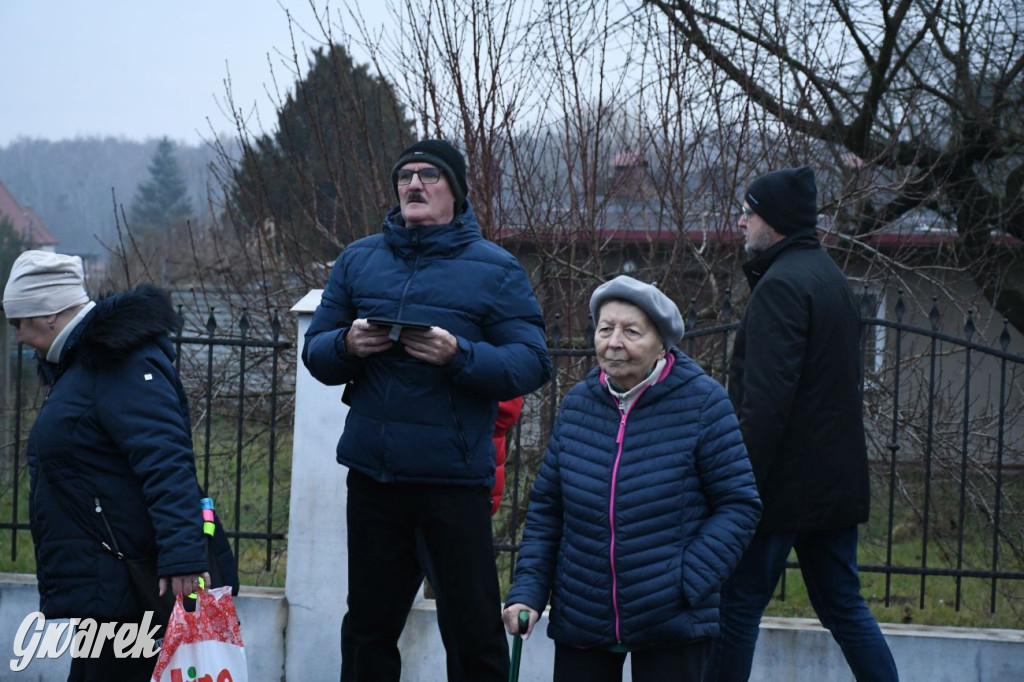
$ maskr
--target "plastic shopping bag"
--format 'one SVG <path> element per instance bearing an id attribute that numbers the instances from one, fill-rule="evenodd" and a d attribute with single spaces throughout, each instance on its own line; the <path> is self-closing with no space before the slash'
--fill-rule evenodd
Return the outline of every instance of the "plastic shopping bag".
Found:
<path id="1" fill-rule="evenodd" d="M 183 608 L 181 597 L 177 598 L 163 641 L 162 647 L 151 682 L 248 682 L 245 653 L 236 612 L 231 594 L 231 587 L 226 586 L 207 590 L 199 590 L 196 610 L 190 613 Z"/>

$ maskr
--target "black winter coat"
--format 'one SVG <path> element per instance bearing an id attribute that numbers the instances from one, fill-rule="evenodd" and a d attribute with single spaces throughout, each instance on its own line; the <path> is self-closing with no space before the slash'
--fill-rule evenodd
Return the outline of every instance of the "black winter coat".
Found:
<path id="1" fill-rule="evenodd" d="M 744 266 L 752 292 L 737 332 L 730 371 L 729 394 L 736 409 L 764 508 L 758 529 L 766 531 L 788 531 L 847 527 L 868 520 L 869 487 L 860 377 L 860 316 L 856 297 L 845 276 L 821 246 L 813 229 L 793 234 Z"/>
<path id="2" fill-rule="evenodd" d="M 148 284 L 130 292 L 102 299 L 71 332 L 56 365 L 40 358 L 40 370 L 50 388 L 27 441 L 31 481 L 30 519 L 36 557 L 40 609 L 47 618 L 73 617 L 132 622 L 141 616 L 124 563 L 106 548 L 112 536 L 125 556 L 137 559 L 155 557 L 160 577 L 208 571 L 201 503 L 202 494 L 197 481 L 186 397 L 173 364 L 175 354 L 167 333 L 176 328 L 177 317 L 166 294 Z M 220 531 L 212 547 L 225 584 L 237 585 L 237 574 L 229 548 Z"/>

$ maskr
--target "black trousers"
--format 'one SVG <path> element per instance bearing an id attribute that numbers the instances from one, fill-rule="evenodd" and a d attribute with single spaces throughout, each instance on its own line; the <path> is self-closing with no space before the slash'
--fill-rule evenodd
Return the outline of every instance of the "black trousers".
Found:
<path id="1" fill-rule="evenodd" d="M 344 654 L 354 659 L 343 664 L 356 682 L 399 682 L 402 666 L 397 643 L 426 569 L 418 558 L 417 533 L 431 565 L 431 577 L 437 593 L 439 611 L 443 612 L 458 663 L 450 682 L 505 682 L 508 677 L 508 647 L 501 618 L 501 601 L 494 559 L 489 490 L 483 487 L 406 484 L 383 484 L 352 470 L 348 477 L 348 506 L 349 595 Z"/>
<path id="2" fill-rule="evenodd" d="M 107 640 L 103 645 L 98 658 L 72 658 L 67 682 L 110 682 L 115 680 L 119 682 L 150 682 L 158 658 L 158 654 L 148 658 L 116 658 L 114 642 Z M 123 623 L 115 623 L 115 629 Z M 98 623 L 101 627 L 104 623 Z"/>
<path id="3" fill-rule="evenodd" d="M 443 644 L 446 650 L 446 664 L 449 680 L 458 680 L 465 679 L 459 659 L 458 650 L 453 634 L 453 625 L 447 617 L 444 607 L 445 602 L 436 598 L 437 592 L 437 580 L 423 541 L 422 533 L 417 532 L 416 536 L 417 544 L 417 555 L 425 574 L 420 579 L 426 578 L 430 583 L 435 595 L 435 604 L 438 624 Z M 341 648 L 342 654 L 340 682 L 354 682 L 354 647 L 350 630 L 348 612 L 342 619 L 341 632 Z"/>
<path id="4" fill-rule="evenodd" d="M 630 652 L 632 682 L 701 682 L 704 664 L 710 650 L 711 639 L 694 641 L 672 646 L 659 647 Z M 626 653 L 614 652 L 602 649 L 581 649 L 556 642 L 553 682 L 621 682 Z"/>

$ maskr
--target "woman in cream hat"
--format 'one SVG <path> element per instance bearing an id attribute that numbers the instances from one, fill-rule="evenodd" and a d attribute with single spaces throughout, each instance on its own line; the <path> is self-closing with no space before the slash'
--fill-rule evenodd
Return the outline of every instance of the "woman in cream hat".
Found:
<path id="1" fill-rule="evenodd" d="M 40 371 L 50 389 L 30 432 L 27 448 L 31 477 L 31 519 L 41 611 L 46 618 L 91 618 L 98 622 L 141 623 L 147 606 L 142 600 L 157 593 L 191 594 L 202 576 L 209 583 L 200 489 L 197 483 L 187 401 L 174 366 L 174 353 L 168 334 L 178 328 L 178 319 L 167 294 L 150 285 L 94 302 L 87 296 L 80 257 L 41 251 L 26 251 L 16 259 L 3 294 L 4 313 L 23 344 L 36 350 Z M 73 658 L 69 681 L 116 680 L 127 682 L 150 680 L 156 658 L 116 658 L 113 642 L 106 642 L 98 658 Z M 215 539 L 214 552 L 226 583 L 238 583 L 233 560 L 221 530 Z M 149 595 L 129 578 L 128 560 L 155 566 Z"/>

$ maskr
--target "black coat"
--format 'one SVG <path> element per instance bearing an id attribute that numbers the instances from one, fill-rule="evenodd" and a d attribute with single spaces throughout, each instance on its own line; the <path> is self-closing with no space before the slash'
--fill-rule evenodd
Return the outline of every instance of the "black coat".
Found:
<path id="1" fill-rule="evenodd" d="M 758 529 L 766 531 L 788 531 L 847 527 L 868 520 L 869 489 L 860 377 L 860 315 L 856 297 L 844 274 L 822 248 L 813 230 L 796 232 L 744 266 L 752 292 L 736 336 L 730 371 L 729 394 L 736 409 L 764 508 Z"/>
<path id="2" fill-rule="evenodd" d="M 160 577 L 198 573 L 209 568 L 186 398 L 173 364 L 174 354 L 168 335 L 178 319 L 166 294 L 149 285 L 101 300 L 71 332 L 57 363 L 40 362 L 40 369 L 50 387 L 27 441 L 31 481 L 30 516 L 42 613 L 48 618 L 72 617 L 135 621 L 142 613 L 133 595 L 125 564 L 105 547 L 115 541 L 123 554 L 134 559 L 155 558 Z M 220 533 L 212 547 L 225 583 L 238 583 L 229 548 Z"/>

